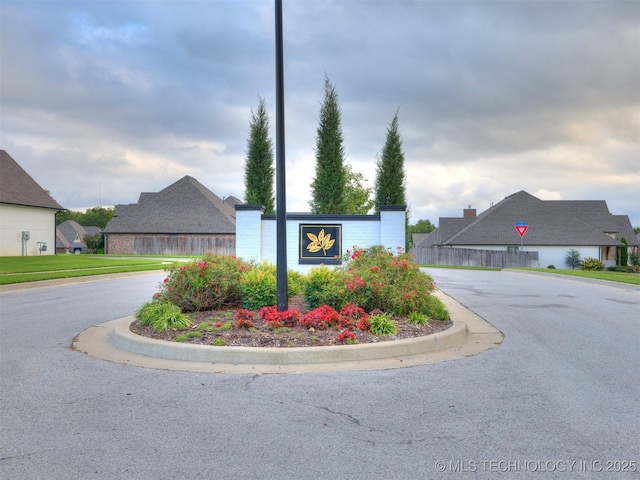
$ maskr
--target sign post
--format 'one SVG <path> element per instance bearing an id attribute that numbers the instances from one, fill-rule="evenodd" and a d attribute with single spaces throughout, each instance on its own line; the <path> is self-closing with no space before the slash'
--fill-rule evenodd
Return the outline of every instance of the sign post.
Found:
<path id="1" fill-rule="evenodd" d="M 520 251 L 521 253 L 523 250 L 523 238 L 528 229 L 528 223 L 522 221 L 518 221 L 514 226 L 521 240 Z M 520 253 L 521 257 L 522 259 L 522 253 L 521 255 Z M 525 262 L 520 262 L 523 263 Z"/>

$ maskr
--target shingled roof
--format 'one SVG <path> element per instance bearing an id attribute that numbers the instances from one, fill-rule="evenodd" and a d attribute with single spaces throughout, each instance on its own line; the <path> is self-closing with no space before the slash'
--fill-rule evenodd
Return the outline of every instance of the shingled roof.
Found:
<path id="1" fill-rule="evenodd" d="M 144 192 L 140 195 L 138 203 L 125 205 L 116 205 L 113 218 L 107 225 L 104 232 L 108 234 L 113 233 L 140 233 L 151 234 L 155 233 L 174 234 L 235 234 L 235 212 L 234 208 L 214 194 L 194 178 L 186 176 L 157 193 Z"/>
<path id="2" fill-rule="evenodd" d="M 447 245 L 483 245 L 492 246 L 497 245 L 516 246 L 520 244 L 520 238 L 514 227 L 517 222 L 525 221 L 528 225 L 525 241 L 528 246 L 559 246 L 563 245 L 586 246 L 622 246 L 620 242 L 606 233 L 614 234 L 616 232 L 598 228 L 594 225 L 605 226 L 606 222 L 609 229 L 620 230 L 624 218 L 628 224 L 628 216 L 613 216 L 609 212 L 604 201 L 587 201 L 582 205 L 576 201 L 563 202 L 543 201 L 524 191 L 520 191 L 509 196 L 476 217 L 471 219 L 459 218 L 440 218 L 437 244 Z M 624 217 L 619 220 L 614 217 Z M 430 241 L 435 237 L 429 236 Z"/>
<path id="3" fill-rule="evenodd" d="M 23 168 L 4 150 L 0 150 L 0 203 L 52 209 L 59 210 L 63 209 Z"/>

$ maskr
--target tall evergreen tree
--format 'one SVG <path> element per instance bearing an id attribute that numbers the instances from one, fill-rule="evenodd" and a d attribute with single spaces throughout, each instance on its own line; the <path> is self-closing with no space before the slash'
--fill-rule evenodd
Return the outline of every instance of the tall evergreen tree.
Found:
<path id="1" fill-rule="evenodd" d="M 398 128 L 398 111 L 396 111 L 393 119 L 387 130 L 387 135 L 381 158 L 377 163 L 376 193 L 375 202 L 375 209 L 378 213 L 381 205 L 406 205 L 406 194 L 404 164 L 404 154 L 402 148 L 402 142 Z"/>
<path id="2" fill-rule="evenodd" d="M 266 213 L 274 213 L 275 209 L 273 182 L 275 170 L 273 164 L 273 143 L 269 135 L 269 119 L 266 111 L 264 99 L 260 98 L 257 111 L 252 113 L 252 118 L 250 124 L 250 134 L 247 145 L 245 168 L 245 200 L 246 204 L 263 205 Z"/>
<path id="3" fill-rule="evenodd" d="M 313 214 L 340 214 L 346 212 L 345 195 L 346 175 L 344 165 L 343 135 L 341 125 L 341 114 L 337 91 L 325 75 L 325 97 L 320 112 L 319 125 L 317 130 L 316 149 L 316 175 L 311 185 L 312 189 L 312 199 L 309 205 Z"/>

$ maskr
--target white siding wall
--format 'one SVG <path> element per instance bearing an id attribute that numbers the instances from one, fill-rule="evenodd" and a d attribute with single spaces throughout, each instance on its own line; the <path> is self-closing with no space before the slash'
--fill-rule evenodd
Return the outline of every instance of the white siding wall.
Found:
<path id="1" fill-rule="evenodd" d="M 566 269 L 571 268 L 566 265 L 565 260 L 568 251 L 573 248 L 579 251 L 581 259 L 589 257 L 600 259 L 599 252 L 599 247 L 595 246 L 531 246 L 523 245 L 523 251 L 535 251 L 539 252 L 539 268 L 545 268 L 552 264 L 558 269 Z M 482 249 L 499 250 L 507 250 L 507 247 L 503 247 L 482 245 L 459 245 L 460 248 Z"/>
<path id="2" fill-rule="evenodd" d="M 41 255 L 55 255 L 55 210 L 43 208 L 4 204 L 0 204 L 0 256 L 23 256 L 23 249 L 22 232 L 27 230 L 30 234 L 30 239 L 24 244 L 27 256 L 35 256 L 40 254 L 38 242 L 47 242 L 47 251 Z"/>
<path id="3" fill-rule="evenodd" d="M 405 211 L 383 211 L 379 220 L 375 219 L 360 220 L 335 218 L 330 220 L 324 219 L 315 220 L 310 216 L 303 219 L 287 220 L 287 265 L 288 269 L 307 272 L 317 265 L 299 264 L 299 224 L 342 224 L 342 244 L 343 254 L 355 246 L 362 247 L 367 247 L 375 245 L 383 245 L 391 249 L 395 253 L 398 246 L 405 246 Z M 236 255 L 246 260 L 265 260 L 275 264 L 277 260 L 276 229 L 276 220 L 272 218 L 261 219 L 261 212 L 257 210 L 245 210 L 236 210 Z"/>

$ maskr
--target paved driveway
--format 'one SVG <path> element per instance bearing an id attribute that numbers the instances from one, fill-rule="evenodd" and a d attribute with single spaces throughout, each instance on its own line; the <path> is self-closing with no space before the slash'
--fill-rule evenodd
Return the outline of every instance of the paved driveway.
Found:
<path id="1" fill-rule="evenodd" d="M 640 292 L 513 272 L 432 271 L 440 288 L 506 333 L 500 347 L 466 359 L 396 370 L 279 375 L 229 375 L 163 371 L 107 362 L 70 350 L 73 337 L 90 326 L 130 314 L 154 293 L 162 274 L 0 294 L 0 478 L 5 479 L 282 479 L 363 479 L 496 478 L 501 472 L 508 478 L 640 478 L 640 387 L 640 351 Z M 614 473 L 625 469 L 637 472 Z"/>

